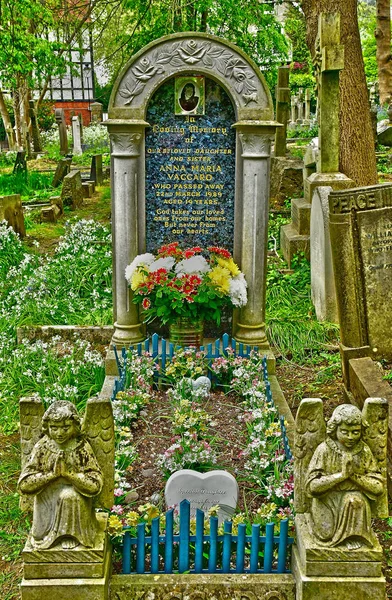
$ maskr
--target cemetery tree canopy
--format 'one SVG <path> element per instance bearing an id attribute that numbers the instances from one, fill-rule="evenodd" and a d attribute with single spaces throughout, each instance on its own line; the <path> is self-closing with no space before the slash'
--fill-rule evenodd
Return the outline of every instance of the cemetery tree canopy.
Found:
<path id="1" fill-rule="evenodd" d="M 302 0 L 302 7 L 306 20 L 308 46 L 314 56 L 318 24 L 318 14 L 323 13 L 340 13 L 341 43 L 344 47 L 344 68 L 340 73 L 340 171 L 353 180 L 358 185 L 369 185 L 377 183 L 377 174 L 373 135 L 370 118 L 368 94 L 366 83 L 357 16 L 357 0 Z"/>

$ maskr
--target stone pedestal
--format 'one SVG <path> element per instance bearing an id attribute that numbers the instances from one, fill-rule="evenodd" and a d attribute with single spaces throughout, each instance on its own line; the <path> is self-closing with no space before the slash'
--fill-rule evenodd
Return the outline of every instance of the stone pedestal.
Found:
<path id="1" fill-rule="evenodd" d="M 292 569 L 297 585 L 297 600 L 338 600 L 351 599 L 360 600 L 385 600 L 385 580 L 381 572 L 382 549 L 378 542 L 373 549 L 362 547 L 357 550 L 349 550 L 343 547 L 325 548 L 317 546 L 310 535 L 306 514 L 296 515 L 296 524 L 297 544 L 293 553 Z"/>
<path id="2" fill-rule="evenodd" d="M 27 543 L 22 553 L 24 563 L 23 578 L 21 585 L 21 600 L 41 600 L 45 598 L 59 600 L 108 600 L 108 593 L 109 579 L 111 571 L 111 552 L 110 543 L 105 532 L 107 519 L 107 514 L 99 513 L 98 518 L 100 529 L 94 548 L 78 547 L 72 550 L 63 550 L 60 544 L 47 550 L 35 550 Z"/>

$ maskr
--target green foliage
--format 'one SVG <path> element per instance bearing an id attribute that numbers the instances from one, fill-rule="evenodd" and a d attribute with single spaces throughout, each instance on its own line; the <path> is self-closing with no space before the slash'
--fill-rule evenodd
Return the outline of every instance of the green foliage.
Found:
<path id="1" fill-rule="evenodd" d="M 37 117 L 38 125 L 41 130 L 47 131 L 51 129 L 56 122 L 55 119 L 55 115 L 54 110 L 55 102 L 50 100 L 43 100 L 39 107 L 37 113 Z"/>
<path id="2" fill-rule="evenodd" d="M 363 57 L 366 77 L 370 84 L 378 80 L 378 73 L 376 57 L 376 41 L 374 33 L 376 29 L 376 7 L 363 0 L 358 1 L 358 21 L 361 39 Z"/>
<path id="3" fill-rule="evenodd" d="M 51 183 L 54 175 L 48 173 L 32 172 L 28 172 L 26 176 L 24 173 L 18 172 L 17 173 L 0 175 L 0 195 L 20 194 L 21 196 L 28 197 L 33 194 L 36 198 L 40 190 L 48 190 L 53 191 Z"/>
<path id="4" fill-rule="evenodd" d="M 292 61 L 297 64 L 297 68 L 304 72 L 312 73 L 312 62 L 310 53 L 306 41 L 306 24 L 304 16 L 299 6 L 290 3 L 286 16 L 284 27 L 285 32 L 291 42 L 292 50 Z"/>
<path id="5" fill-rule="evenodd" d="M 267 277 L 267 303 L 266 307 L 267 321 L 267 332 L 270 343 L 284 355 L 300 362 L 314 354 L 318 354 L 325 349 L 325 345 L 337 340 L 339 329 L 337 325 L 326 322 L 317 322 L 310 296 L 310 266 L 304 257 L 297 257 L 292 260 L 293 271 L 282 272 L 282 264 L 270 262 Z"/>
<path id="6" fill-rule="evenodd" d="M 291 69 L 290 72 L 290 77 L 289 79 L 291 91 L 294 94 L 298 93 L 300 88 L 304 89 L 309 88 L 311 91 L 311 100 L 315 100 L 316 96 L 316 81 L 314 76 L 310 73 L 301 73 Z"/>

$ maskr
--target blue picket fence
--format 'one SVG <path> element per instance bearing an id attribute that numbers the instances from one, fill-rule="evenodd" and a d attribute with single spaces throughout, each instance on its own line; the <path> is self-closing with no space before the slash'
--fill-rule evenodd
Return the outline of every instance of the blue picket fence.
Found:
<path id="1" fill-rule="evenodd" d="M 288 520 L 281 521 L 279 535 L 274 536 L 275 523 L 267 523 L 265 535 L 260 535 L 260 525 L 251 525 L 251 534 L 247 536 L 245 524 L 239 524 L 237 535 L 232 534 L 232 521 L 224 521 L 224 534 L 218 534 L 218 517 L 209 517 L 209 533 L 205 534 L 205 513 L 197 508 L 195 534 L 191 534 L 190 502 L 184 499 L 180 504 L 178 533 L 174 533 L 174 509 L 167 511 L 165 515 L 164 535 L 160 534 L 160 521 L 159 517 L 152 520 L 150 533 L 146 535 L 147 523 L 138 524 L 136 537 L 132 537 L 129 528 L 125 528 L 123 548 L 123 561 L 122 570 L 123 574 L 144 573 L 158 574 L 185 573 L 252 573 L 265 574 L 276 573 L 281 574 L 291 572 L 287 567 L 288 548 L 294 541 L 288 534 Z"/>

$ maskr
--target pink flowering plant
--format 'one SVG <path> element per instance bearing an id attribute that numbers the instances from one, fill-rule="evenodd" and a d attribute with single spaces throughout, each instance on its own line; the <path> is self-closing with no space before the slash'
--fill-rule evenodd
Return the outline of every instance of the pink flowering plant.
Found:
<path id="1" fill-rule="evenodd" d="M 230 254 L 226 249 L 215 246 L 204 249 L 197 246 L 182 250 L 177 241 L 160 247 L 156 255 L 146 253 L 138 256 L 126 267 L 125 276 L 134 294 L 133 302 L 142 306 L 145 321 L 150 322 L 158 319 L 165 324 L 175 323 L 178 319 L 185 318 L 193 322 L 203 321 L 214 321 L 219 325 L 223 306 L 240 307 L 247 303 L 247 285 L 244 276 Z"/>

